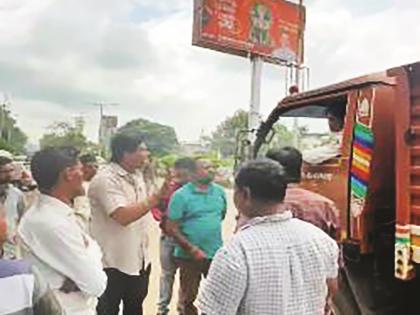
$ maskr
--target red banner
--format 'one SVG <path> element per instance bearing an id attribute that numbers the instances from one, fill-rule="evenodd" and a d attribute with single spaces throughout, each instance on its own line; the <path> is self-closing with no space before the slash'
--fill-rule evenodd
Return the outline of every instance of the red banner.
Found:
<path id="1" fill-rule="evenodd" d="M 269 62 L 278 63 L 284 62 L 291 63 L 303 63 L 303 34 L 305 22 L 305 9 L 296 4 L 282 0 L 195 0 L 194 7 L 194 21 L 193 44 L 199 46 L 213 49 L 242 56 L 259 55 Z"/>

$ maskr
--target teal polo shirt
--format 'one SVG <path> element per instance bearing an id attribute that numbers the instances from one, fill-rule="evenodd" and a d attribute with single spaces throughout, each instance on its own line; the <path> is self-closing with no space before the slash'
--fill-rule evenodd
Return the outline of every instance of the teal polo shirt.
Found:
<path id="1" fill-rule="evenodd" d="M 176 191 L 172 197 L 169 204 L 169 212 L 168 216 L 171 221 L 178 221 L 181 233 L 194 245 L 204 251 L 209 259 L 212 259 L 216 252 L 222 245 L 222 222 L 226 213 L 226 196 L 223 188 L 219 185 L 211 183 L 206 192 L 200 192 L 193 183 L 188 183 Z M 185 258 L 192 258 L 190 254 L 177 245 L 174 252 L 174 257 Z"/>

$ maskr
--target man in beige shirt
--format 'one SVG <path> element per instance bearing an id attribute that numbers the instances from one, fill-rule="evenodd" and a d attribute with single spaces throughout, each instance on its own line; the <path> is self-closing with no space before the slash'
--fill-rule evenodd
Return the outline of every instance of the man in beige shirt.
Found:
<path id="1" fill-rule="evenodd" d="M 162 187 L 158 193 L 147 197 L 144 181 L 141 175 L 137 170 L 147 161 L 149 153 L 145 144 L 135 136 L 123 134 L 117 134 L 113 139 L 111 145 L 112 154 L 111 163 L 99 172 L 90 184 L 89 193 L 92 214 L 91 229 L 92 236 L 98 241 L 104 254 L 103 259 L 104 267 L 108 277 L 108 284 L 104 294 L 99 301 L 97 309 L 99 315 L 118 315 L 121 300 L 123 304 L 123 315 L 142 314 L 142 304 L 148 292 L 148 284 L 151 267 L 148 255 L 148 229 L 151 223 L 150 209 L 157 205 L 160 195 L 166 192 L 166 183 Z"/>

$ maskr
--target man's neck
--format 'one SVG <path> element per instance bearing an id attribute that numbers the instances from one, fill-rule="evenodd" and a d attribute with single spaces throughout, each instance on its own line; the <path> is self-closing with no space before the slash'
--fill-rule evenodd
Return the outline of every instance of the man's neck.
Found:
<path id="1" fill-rule="evenodd" d="M 119 166 L 127 172 L 131 174 L 136 172 L 136 168 L 133 167 L 127 163 L 122 162 L 117 164 L 119 165 Z"/>
<path id="2" fill-rule="evenodd" d="M 256 204 L 252 207 L 255 209 L 259 209 L 261 211 L 253 212 L 253 216 L 249 217 L 251 220 L 254 216 L 255 217 L 269 216 L 282 213 L 288 210 L 286 206 L 282 203 L 278 203 L 274 204 Z"/>
<path id="3" fill-rule="evenodd" d="M 65 192 L 58 189 L 57 189 L 45 194 L 47 194 L 49 196 L 57 199 L 70 206 L 72 206 L 72 202 L 73 198 L 71 197 L 66 193 Z"/>
<path id="4" fill-rule="evenodd" d="M 204 192 L 208 191 L 210 184 L 202 184 L 195 182 L 194 181 L 195 188 L 196 186 L 197 191 Z"/>
<path id="5" fill-rule="evenodd" d="M 288 210 L 283 204 L 279 204 L 270 206 L 258 205 L 259 209 L 267 209 L 264 211 L 262 211 L 255 215 L 255 213 L 251 214 L 247 213 L 245 213 L 241 211 L 238 216 L 237 221 L 236 231 L 240 230 L 240 228 L 247 224 L 249 221 L 257 217 L 267 217 L 273 215 L 280 214 L 285 212 Z M 255 208 L 257 208 L 257 205 L 254 205 Z"/>

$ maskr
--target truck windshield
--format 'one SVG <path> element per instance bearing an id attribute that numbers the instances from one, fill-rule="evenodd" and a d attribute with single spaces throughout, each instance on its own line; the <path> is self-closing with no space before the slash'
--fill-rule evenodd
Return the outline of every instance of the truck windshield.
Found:
<path id="1" fill-rule="evenodd" d="M 271 132 L 267 137 L 266 142 L 261 148 L 259 154 L 261 156 L 265 154 L 268 149 L 286 146 L 294 146 L 304 153 L 304 157 L 307 156 L 310 163 L 321 163 L 324 157 L 318 156 L 324 154 L 318 148 L 328 148 L 330 153 L 339 149 L 342 136 L 341 132 L 344 126 L 347 101 L 345 97 L 341 97 L 335 99 L 326 101 L 322 103 L 303 106 L 284 112 L 273 126 Z M 317 155 L 316 159 L 313 155 Z"/>

